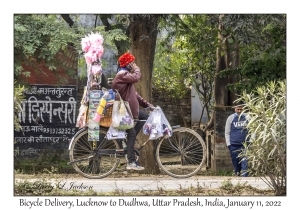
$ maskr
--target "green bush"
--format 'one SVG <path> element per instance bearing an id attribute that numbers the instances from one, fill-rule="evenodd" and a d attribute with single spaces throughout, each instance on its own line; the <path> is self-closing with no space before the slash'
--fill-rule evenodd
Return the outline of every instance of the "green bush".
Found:
<path id="1" fill-rule="evenodd" d="M 247 126 L 249 130 L 249 136 L 255 134 L 250 145 L 246 146 L 245 152 L 240 154 L 248 159 L 249 171 L 253 174 L 260 177 L 275 191 L 275 195 L 286 195 L 286 81 L 285 81 L 271 82 L 265 86 L 257 88 L 252 94 L 247 94 L 245 91 L 238 100 L 240 101 L 244 101 L 246 105 L 243 111 L 248 113 L 251 118 Z"/>

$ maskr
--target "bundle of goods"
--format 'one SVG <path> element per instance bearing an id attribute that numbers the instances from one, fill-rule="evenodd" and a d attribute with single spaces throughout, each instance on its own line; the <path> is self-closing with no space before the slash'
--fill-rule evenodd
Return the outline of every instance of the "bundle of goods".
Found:
<path id="1" fill-rule="evenodd" d="M 109 129 L 107 133 L 107 137 L 109 140 L 117 138 L 119 139 L 121 138 L 125 138 L 126 135 L 125 130 L 127 130 L 134 127 L 134 121 L 130 107 L 128 102 L 127 101 L 123 101 L 120 95 L 117 90 L 116 90 L 119 100 L 115 100 L 113 104 L 112 115 L 112 122 Z"/>
<path id="2" fill-rule="evenodd" d="M 102 65 L 101 58 L 104 50 L 102 45 L 104 40 L 100 33 L 92 33 L 82 39 L 81 43 L 83 51 L 87 66 L 87 84 L 85 88 L 79 111 L 79 114 L 77 118 L 76 127 L 81 128 L 88 126 L 88 137 L 89 141 L 99 141 L 99 136 L 100 126 L 109 127 L 112 121 L 112 106 L 115 99 L 115 95 L 112 89 L 108 90 L 100 86 L 101 82 L 102 70 Z"/>
<path id="3" fill-rule="evenodd" d="M 147 135 L 151 135 L 149 137 L 150 140 L 154 140 L 165 135 L 171 137 L 172 135 L 172 128 L 169 123 L 160 107 L 158 105 L 151 113 L 143 127 L 143 133 Z"/>

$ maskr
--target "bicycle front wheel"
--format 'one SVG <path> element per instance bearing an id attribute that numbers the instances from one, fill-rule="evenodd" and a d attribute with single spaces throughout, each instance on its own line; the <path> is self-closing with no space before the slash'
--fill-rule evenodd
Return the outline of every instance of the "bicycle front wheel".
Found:
<path id="1" fill-rule="evenodd" d="M 202 167 L 205 163 L 206 159 L 206 147 L 204 142 L 201 136 L 193 130 L 188 128 L 179 128 L 173 130 L 173 133 L 171 137 L 165 137 L 159 140 L 156 150 L 155 156 L 158 164 L 162 171 L 171 176 L 177 178 L 185 178 L 190 177 L 197 173 Z"/>
<path id="2" fill-rule="evenodd" d="M 113 150 L 119 149 L 119 145 L 116 140 L 108 140 L 106 137 L 106 130 L 100 129 L 100 141 L 88 141 L 88 131 L 89 130 L 85 129 L 78 132 L 71 146 L 69 155 L 70 157 L 70 162 L 72 163 L 73 167 L 78 173 L 87 178 L 103 178 L 111 174 L 115 170 L 119 163 L 120 159 L 114 155 L 100 155 L 99 150 L 110 150 L 115 151 Z"/>

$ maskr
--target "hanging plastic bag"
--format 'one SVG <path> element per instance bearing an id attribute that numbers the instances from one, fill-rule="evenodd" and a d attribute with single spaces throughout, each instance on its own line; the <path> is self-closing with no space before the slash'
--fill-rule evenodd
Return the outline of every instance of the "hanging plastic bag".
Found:
<path id="1" fill-rule="evenodd" d="M 133 117 L 131 112 L 130 107 L 128 102 L 122 100 L 122 99 L 119 94 L 120 101 L 114 101 L 114 103 L 112 113 L 112 126 L 117 129 L 120 130 L 127 130 L 134 127 L 134 122 Z M 118 92 L 117 93 L 118 95 Z"/>
<path id="2" fill-rule="evenodd" d="M 126 138 L 126 132 L 125 130 L 121 130 L 115 129 L 112 125 L 109 128 L 108 132 L 107 130 L 107 139 L 110 140 L 115 139 L 119 139 Z"/>
<path id="3" fill-rule="evenodd" d="M 85 106 L 87 105 L 81 104 L 79 111 L 79 112 L 76 123 L 76 127 L 81 128 L 85 127 L 86 125 L 86 116 L 87 108 L 89 107 Z"/>
<path id="4" fill-rule="evenodd" d="M 95 122 L 99 122 L 101 117 L 102 115 L 103 117 L 103 113 L 107 102 L 107 100 L 110 96 L 108 90 L 103 90 L 103 95 L 100 100 L 97 108 L 97 112 L 95 114 L 93 119 Z"/>
<path id="5" fill-rule="evenodd" d="M 159 106 L 157 106 L 151 113 L 143 127 L 143 133 L 147 135 L 151 135 L 149 137 L 150 140 L 153 140 L 165 135 L 171 136 L 172 134 L 172 129 L 170 125 L 163 112 Z"/>
<path id="6" fill-rule="evenodd" d="M 133 118 L 131 114 L 131 112 L 129 112 L 127 107 L 126 107 L 124 103 L 121 103 L 120 107 L 124 105 L 121 105 L 124 104 L 125 110 L 126 111 L 122 113 L 124 114 L 120 114 L 119 112 L 118 118 L 119 124 L 120 125 L 115 128 L 122 130 L 127 130 L 134 127 L 134 122 Z"/>
<path id="7" fill-rule="evenodd" d="M 162 129 L 161 118 L 161 114 L 158 109 L 156 109 L 153 114 L 153 118 L 151 126 L 151 130 L 149 139 L 156 139 L 162 136 L 163 136 Z"/>
<path id="8" fill-rule="evenodd" d="M 160 107 L 159 108 L 161 115 L 162 131 L 164 136 L 165 135 L 171 137 L 172 135 L 172 128 L 170 124 L 164 114 Z"/>
<path id="9" fill-rule="evenodd" d="M 118 127 L 120 123 L 119 120 L 118 116 L 118 112 L 120 104 L 120 101 L 116 101 L 116 99 L 113 103 L 112 116 L 112 127 Z"/>

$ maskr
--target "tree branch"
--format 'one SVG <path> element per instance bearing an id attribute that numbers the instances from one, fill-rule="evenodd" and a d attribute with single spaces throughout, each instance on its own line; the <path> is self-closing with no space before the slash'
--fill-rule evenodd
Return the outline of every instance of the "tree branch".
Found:
<path id="1" fill-rule="evenodd" d="M 61 16 L 68 24 L 72 29 L 73 24 L 74 26 L 74 21 L 71 19 L 69 14 L 61 14 Z"/>

